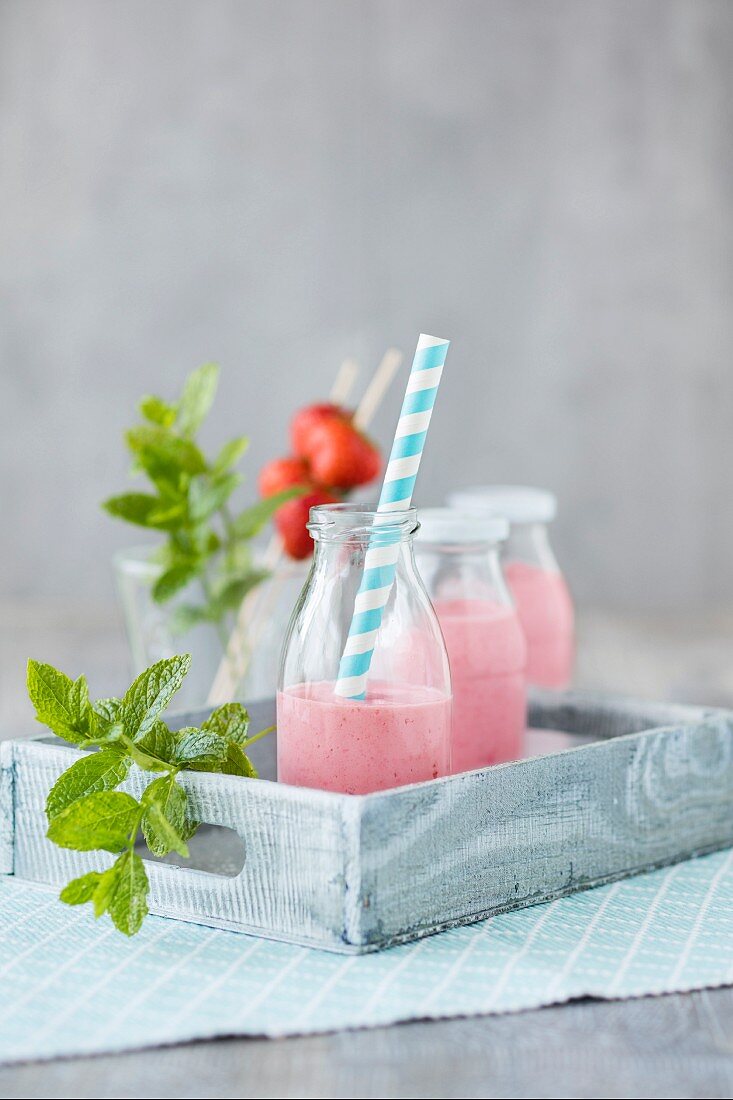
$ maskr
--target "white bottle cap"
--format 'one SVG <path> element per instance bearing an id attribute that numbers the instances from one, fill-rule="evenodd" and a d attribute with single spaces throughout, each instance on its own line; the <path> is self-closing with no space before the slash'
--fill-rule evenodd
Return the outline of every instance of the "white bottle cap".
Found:
<path id="1" fill-rule="evenodd" d="M 417 536 L 418 541 L 425 543 L 445 543 L 454 544 L 478 542 L 498 542 L 507 538 L 510 526 L 505 518 L 490 515 L 485 512 L 477 514 L 447 507 L 419 509 L 417 516 L 420 527 Z"/>
<path id="2" fill-rule="evenodd" d="M 548 491 L 534 487 L 501 485 L 488 485 L 471 487 L 453 492 L 447 498 L 449 506 L 464 513 L 468 512 L 472 514 L 476 512 L 491 516 L 503 516 L 511 523 L 548 523 L 554 519 L 557 511 L 557 501 L 555 495 Z"/>

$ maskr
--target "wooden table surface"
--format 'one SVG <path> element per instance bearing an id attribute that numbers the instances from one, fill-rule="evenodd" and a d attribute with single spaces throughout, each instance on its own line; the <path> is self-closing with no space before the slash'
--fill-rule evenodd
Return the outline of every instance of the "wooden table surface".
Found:
<path id="1" fill-rule="evenodd" d="M 226 1039 L 118 1055 L 71 1059 L 0 1068 L 0 1092 L 7 1097 L 346 1097 L 650 1097 L 730 1097 L 733 1093 L 733 988 L 619 1002 L 584 1001 L 511 1015 L 403 1024 L 387 1028 L 284 1040 Z M 713 619 L 629 617 L 599 612 L 581 617 L 578 685 L 685 702 L 733 705 L 733 615 L 720 615 Z M 97 693 L 118 691 L 126 652 L 116 624 L 100 613 L 18 606 L 0 609 L 6 627 L 0 646 L 0 732 L 10 737 L 29 725 L 22 690 L 22 668 L 29 653 L 67 667 L 88 670 Z"/>

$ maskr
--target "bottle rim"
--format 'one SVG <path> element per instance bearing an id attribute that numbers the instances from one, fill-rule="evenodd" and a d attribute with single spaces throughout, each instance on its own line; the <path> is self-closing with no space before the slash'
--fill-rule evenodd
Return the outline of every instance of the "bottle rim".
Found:
<path id="1" fill-rule="evenodd" d="M 321 504 L 311 507 L 307 526 L 312 538 L 342 540 L 360 538 L 393 540 L 412 537 L 419 528 L 417 509 L 413 507 L 389 511 L 379 511 L 376 502 L 342 502 L 334 504 Z"/>

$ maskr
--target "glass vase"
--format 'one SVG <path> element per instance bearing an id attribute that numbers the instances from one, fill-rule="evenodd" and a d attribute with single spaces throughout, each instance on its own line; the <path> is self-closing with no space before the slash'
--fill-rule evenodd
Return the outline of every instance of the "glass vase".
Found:
<path id="1" fill-rule="evenodd" d="M 184 605 L 201 601 L 196 580 L 162 605 L 153 599 L 152 590 L 162 568 L 154 559 L 153 548 L 143 546 L 120 550 L 113 559 L 116 586 L 128 643 L 131 675 L 136 675 L 156 661 L 177 653 L 192 653 L 192 666 L 174 701 L 175 709 L 192 709 L 205 706 L 225 651 L 225 643 L 234 627 L 235 615 L 229 615 L 220 625 L 204 622 L 179 630 L 176 622 L 178 610 Z M 302 588 L 311 563 L 284 559 L 250 594 L 247 601 L 247 618 L 238 648 L 240 657 L 231 679 L 230 699 L 249 702 L 275 696 L 279 656 L 292 608 Z M 263 553 L 255 550 L 255 565 L 263 566 Z"/>

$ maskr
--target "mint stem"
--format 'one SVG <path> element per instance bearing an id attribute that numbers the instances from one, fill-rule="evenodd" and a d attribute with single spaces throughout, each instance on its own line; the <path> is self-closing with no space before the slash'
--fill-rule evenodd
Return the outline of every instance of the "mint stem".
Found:
<path id="1" fill-rule="evenodd" d="M 276 725 L 272 725 L 259 732 L 250 738 L 247 738 L 245 744 L 245 748 L 247 748 L 271 733 L 276 729 Z"/>

